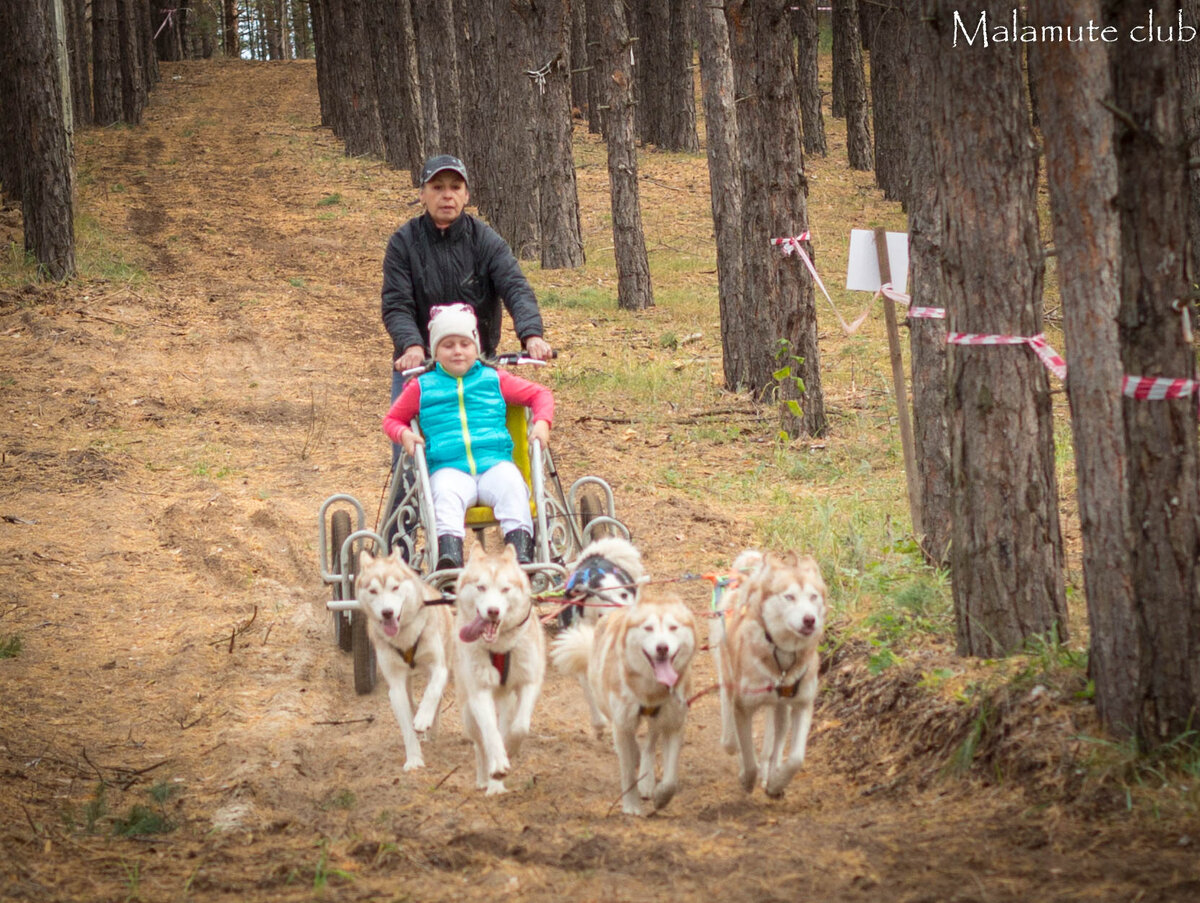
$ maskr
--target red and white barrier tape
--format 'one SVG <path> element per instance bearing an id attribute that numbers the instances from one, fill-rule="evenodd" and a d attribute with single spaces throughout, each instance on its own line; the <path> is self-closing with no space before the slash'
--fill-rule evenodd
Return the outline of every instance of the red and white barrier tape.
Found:
<path id="1" fill-rule="evenodd" d="M 806 231 L 794 236 L 770 239 L 771 244 L 780 248 L 785 257 L 795 252 L 803 262 L 833 310 L 844 333 L 848 336 L 854 334 L 868 316 L 870 310 L 869 306 L 853 323 L 847 323 L 838 310 L 811 260 L 800 243 L 810 241 L 810 232 Z"/>
<path id="2" fill-rule="evenodd" d="M 876 297 L 882 296 L 906 308 L 908 317 L 912 318 L 945 319 L 945 312 L 943 308 L 927 307 L 911 307 L 911 295 L 897 291 L 891 283 L 883 283 Z"/>
<path id="3" fill-rule="evenodd" d="M 1122 379 L 1122 395 L 1140 400 L 1159 400 L 1187 398 L 1197 393 L 1198 384 L 1195 380 L 1126 376 Z"/>
<path id="4" fill-rule="evenodd" d="M 951 332 L 947 334 L 946 344 L 969 345 L 1027 345 L 1033 349 L 1045 366 L 1061 380 L 1066 379 L 1066 363 L 1046 342 L 1044 334 L 1038 334 L 1034 336 L 1021 336 L 974 334 Z"/>

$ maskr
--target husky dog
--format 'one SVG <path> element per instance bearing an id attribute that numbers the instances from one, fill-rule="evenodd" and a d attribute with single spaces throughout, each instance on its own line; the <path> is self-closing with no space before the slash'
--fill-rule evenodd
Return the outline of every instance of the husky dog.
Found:
<path id="1" fill-rule="evenodd" d="M 582 623 L 557 636 L 550 655 L 560 672 L 586 678 L 602 716 L 611 722 L 620 771 L 623 812 L 636 816 L 642 813 L 640 798 L 652 799 L 656 810 L 665 807 L 678 789 L 678 764 L 686 717 L 691 662 L 696 648 L 696 622 L 691 612 L 678 598 L 669 597 L 661 601 L 642 601 L 636 606 L 617 609 L 594 625 Z M 662 742 L 662 781 L 655 784 L 655 747 Z M 647 722 L 646 735 L 639 741 L 636 731 L 643 720 Z"/>
<path id="2" fill-rule="evenodd" d="M 561 613 L 560 626 L 567 627 L 577 619 L 593 624 L 605 613 L 615 608 L 636 604 L 641 592 L 640 582 L 645 573 L 640 553 L 628 540 L 620 537 L 605 537 L 589 543 L 570 567 L 570 574 L 565 585 L 564 598 L 572 604 Z"/>
<path id="3" fill-rule="evenodd" d="M 818 685 L 818 648 L 825 627 L 826 587 L 816 561 L 790 551 L 779 557 L 748 550 L 735 561 L 734 570 L 749 574 L 718 603 L 724 624 L 714 625 L 711 645 L 720 683 L 723 748 L 730 754 L 741 751 L 740 780 L 745 791 L 752 791 L 763 768 L 763 785 L 768 796 L 779 797 L 803 762 Z M 752 731 L 752 717 L 759 708 L 768 709 L 761 760 L 756 759 Z M 785 742 L 790 746 L 784 759 Z"/>
<path id="4" fill-rule="evenodd" d="M 510 770 L 510 757 L 515 757 L 523 740 L 529 735 L 533 709 L 541 689 L 545 670 L 545 640 L 542 626 L 533 609 L 529 579 L 518 563 L 514 548 L 510 544 L 501 552 L 487 554 L 477 543 L 456 583 L 458 638 L 456 645 L 456 692 L 462 712 L 464 728 L 475 749 L 477 786 L 491 795 L 506 792 L 503 780 Z"/>
<path id="5" fill-rule="evenodd" d="M 366 550 L 361 551 L 356 582 L 356 596 L 362 610 L 367 616 L 368 633 L 375 650 L 379 667 L 389 686 L 389 700 L 401 730 L 406 752 L 405 772 L 424 766 L 419 737 L 436 725 L 441 698 L 448 681 L 452 624 L 452 615 L 446 607 L 429 607 L 424 603 L 442 599 L 441 595 L 422 580 L 404 561 L 397 548 L 387 557 L 377 556 Z M 414 718 L 411 677 L 418 670 L 428 678 L 426 688 Z"/>

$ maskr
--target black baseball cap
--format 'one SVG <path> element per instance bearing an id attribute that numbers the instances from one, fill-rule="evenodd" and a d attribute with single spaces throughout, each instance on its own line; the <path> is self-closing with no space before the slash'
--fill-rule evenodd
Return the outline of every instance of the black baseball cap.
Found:
<path id="1" fill-rule="evenodd" d="M 439 172 L 449 170 L 458 173 L 465 181 L 469 183 L 466 167 L 460 159 L 451 155 L 444 154 L 431 157 L 425 162 L 421 175 L 421 185 L 425 184 Z"/>

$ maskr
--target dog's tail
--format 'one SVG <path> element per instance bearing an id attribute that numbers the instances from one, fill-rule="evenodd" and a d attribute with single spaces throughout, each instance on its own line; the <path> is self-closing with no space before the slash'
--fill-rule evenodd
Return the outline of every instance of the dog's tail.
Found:
<path id="1" fill-rule="evenodd" d="M 595 630 L 593 625 L 582 623 L 560 633 L 553 641 L 549 656 L 555 667 L 563 674 L 579 677 L 587 674 L 589 657 L 593 643 Z"/>

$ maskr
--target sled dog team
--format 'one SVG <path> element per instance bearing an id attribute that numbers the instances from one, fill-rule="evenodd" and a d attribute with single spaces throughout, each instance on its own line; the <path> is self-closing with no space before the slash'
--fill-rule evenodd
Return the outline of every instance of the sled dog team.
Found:
<path id="1" fill-rule="evenodd" d="M 456 582 L 454 607 L 424 604 L 442 598 L 394 552 L 386 557 L 361 552 L 356 596 L 368 619 L 368 629 L 405 746 L 405 771 L 424 766 L 420 737 L 436 727 L 442 697 L 452 669 L 464 730 L 474 745 L 477 787 L 491 795 L 505 792 L 504 779 L 530 730 L 533 710 L 544 680 L 547 656 L 545 633 L 513 545 L 489 554 L 476 545 Z M 696 617 L 678 597 L 643 598 L 645 572 L 638 550 L 624 539 L 606 538 L 591 543 L 572 566 L 566 596 L 584 603 L 566 611 L 579 614 L 553 640 L 548 656 L 560 672 L 578 678 L 597 737 L 610 727 L 618 759 L 622 808 L 627 814 L 641 814 L 644 799 L 658 809 L 666 806 L 678 789 L 678 765 L 692 688 L 692 664 L 700 643 Z M 728 591 L 718 596 L 708 638 L 718 678 L 724 751 L 739 754 L 739 779 L 747 792 L 760 782 L 769 796 L 780 796 L 803 763 L 818 684 L 818 650 L 825 624 L 826 588 L 815 560 L 791 552 L 778 556 L 748 550 L 736 559 Z M 761 753 L 755 752 L 752 718 L 759 709 L 767 710 Z M 413 673 L 425 676 L 426 689 L 414 712 Z M 656 776 L 656 751 L 661 754 L 661 776 Z"/>

